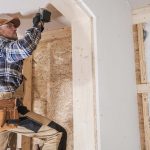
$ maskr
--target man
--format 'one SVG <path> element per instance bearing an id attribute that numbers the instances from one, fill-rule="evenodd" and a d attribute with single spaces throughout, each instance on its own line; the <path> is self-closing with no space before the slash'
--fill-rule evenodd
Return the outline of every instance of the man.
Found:
<path id="1" fill-rule="evenodd" d="M 33 18 L 33 23 L 34 27 L 31 28 L 26 31 L 25 35 L 22 39 L 18 39 L 16 30 L 20 26 L 20 22 L 19 18 L 0 18 L 0 105 L 2 105 L 1 102 L 4 101 L 6 102 L 15 99 L 15 93 L 21 84 L 23 80 L 22 70 L 23 60 L 30 56 L 35 49 L 41 37 L 41 33 L 44 29 L 43 24 L 39 19 L 39 14 L 35 14 L 37 15 Z M 19 133 L 31 137 L 39 138 L 43 140 L 43 144 L 41 146 L 43 150 L 65 150 L 66 146 L 67 134 L 65 129 L 56 123 L 52 121 L 47 118 L 29 111 L 26 107 L 19 103 L 20 104 L 16 106 L 18 111 L 21 116 L 17 122 L 18 126 L 15 128 L 8 128 L 7 131 L 0 132 L 0 150 L 5 150 L 9 147 L 8 143 L 10 138 L 10 132 Z M 4 126 L 2 123 L 2 129 L 6 125 L 6 121 L 8 124 L 13 120 L 5 119 Z M 4 117 L 6 115 L 0 116 L 0 117 Z"/>

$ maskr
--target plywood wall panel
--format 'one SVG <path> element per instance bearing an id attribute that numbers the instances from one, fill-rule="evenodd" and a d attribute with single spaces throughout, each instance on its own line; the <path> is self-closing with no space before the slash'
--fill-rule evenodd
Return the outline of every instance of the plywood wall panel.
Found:
<path id="1" fill-rule="evenodd" d="M 141 83 L 141 79 L 140 66 L 139 53 L 138 38 L 138 34 L 137 27 L 135 24 L 133 27 L 133 35 L 134 43 L 135 57 L 135 63 L 136 67 L 135 65 L 136 73 L 136 83 L 139 84 Z"/>
<path id="2" fill-rule="evenodd" d="M 72 111 L 73 113 L 72 102 L 72 53 L 71 36 L 71 32 L 70 28 L 65 28 L 63 29 L 56 30 L 45 32 L 47 33 L 43 33 L 42 38 L 36 50 L 33 55 L 33 87 L 34 111 L 46 116 L 50 118 L 63 126 L 67 129 L 68 135 L 68 145 L 67 150 L 72 150 L 73 148 L 73 120 L 72 115 L 73 117 Z"/>

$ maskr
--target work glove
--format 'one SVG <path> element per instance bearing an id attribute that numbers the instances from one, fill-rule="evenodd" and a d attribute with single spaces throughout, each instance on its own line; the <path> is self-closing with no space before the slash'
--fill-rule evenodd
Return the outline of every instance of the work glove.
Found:
<path id="1" fill-rule="evenodd" d="M 41 20 L 40 17 L 41 17 L 40 13 L 36 13 L 36 14 L 33 18 L 33 27 L 35 27 L 39 28 L 42 33 L 44 29 L 44 24 Z"/>
<path id="2" fill-rule="evenodd" d="M 17 109 L 20 114 L 24 115 L 29 112 L 29 111 L 26 106 L 18 106 Z"/>

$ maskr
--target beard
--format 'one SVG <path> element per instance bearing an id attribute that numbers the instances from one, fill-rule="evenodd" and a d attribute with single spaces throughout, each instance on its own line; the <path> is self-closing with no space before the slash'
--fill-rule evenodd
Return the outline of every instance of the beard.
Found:
<path id="1" fill-rule="evenodd" d="M 12 37 L 9 39 L 14 40 L 18 40 L 18 37 Z"/>
<path id="2" fill-rule="evenodd" d="M 18 37 L 16 31 L 11 37 L 12 40 L 18 40 Z"/>
<path id="3" fill-rule="evenodd" d="M 18 37 L 16 33 L 13 34 L 13 35 L 5 37 L 11 40 L 18 40 Z"/>

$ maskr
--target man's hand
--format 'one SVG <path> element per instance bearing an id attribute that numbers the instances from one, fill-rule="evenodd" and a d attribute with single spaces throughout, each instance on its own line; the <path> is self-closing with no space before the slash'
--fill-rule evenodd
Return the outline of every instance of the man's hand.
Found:
<path id="1" fill-rule="evenodd" d="M 36 13 L 36 14 L 33 18 L 33 26 L 36 27 L 37 27 L 40 21 L 40 13 Z"/>
<path id="2" fill-rule="evenodd" d="M 36 14 L 33 18 L 33 27 L 35 27 L 39 28 L 41 32 L 44 30 L 44 23 L 41 21 L 40 16 L 41 18 L 40 13 L 36 13 Z"/>
<path id="3" fill-rule="evenodd" d="M 42 9 L 41 7 L 40 12 L 36 13 L 36 14 L 33 18 L 33 27 L 35 27 L 39 28 L 41 32 L 44 30 L 44 23 L 46 23 L 50 22 L 51 12 L 45 9 Z"/>

